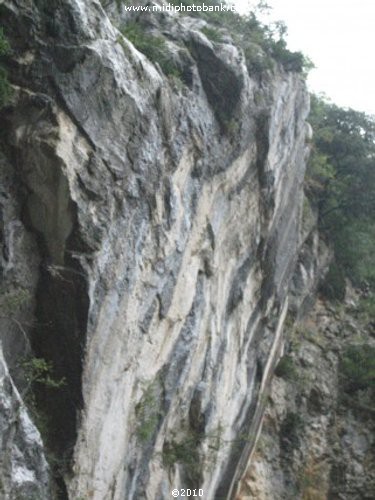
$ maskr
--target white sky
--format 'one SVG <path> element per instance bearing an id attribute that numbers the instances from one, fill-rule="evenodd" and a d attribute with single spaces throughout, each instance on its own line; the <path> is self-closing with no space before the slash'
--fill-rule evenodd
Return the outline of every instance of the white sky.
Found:
<path id="1" fill-rule="evenodd" d="M 288 45 L 291 50 L 300 50 L 308 56 L 314 62 L 316 69 L 312 70 L 308 80 L 310 89 L 315 92 L 323 92 L 338 105 L 348 107 L 375 115 L 375 0 L 266 0 L 272 8 L 271 15 L 272 20 L 284 20 L 288 28 Z M 244 11 L 249 4 L 249 0 L 232 0 L 239 11 Z"/>

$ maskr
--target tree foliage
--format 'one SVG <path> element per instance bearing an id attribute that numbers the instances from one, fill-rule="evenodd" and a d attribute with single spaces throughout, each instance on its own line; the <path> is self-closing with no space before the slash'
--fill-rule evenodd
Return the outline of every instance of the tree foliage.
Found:
<path id="1" fill-rule="evenodd" d="M 215 42 L 220 42 L 221 35 L 215 28 L 223 28 L 230 33 L 235 43 L 243 48 L 250 74 L 258 75 L 265 70 L 272 69 L 275 61 L 279 63 L 286 71 L 307 73 L 313 66 L 310 60 L 300 52 L 292 52 L 287 48 L 286 37 L 287 30 L 285 24 L 281 22 L 266 24 L 260 20 L 258 13 L 270 8 L 264 2 L 260 2 L 257 8 L 245 15 L 241 15 L 231 10 L 210 11 L 206 10 L 181 11 L 181 15 L 204 18 L 209 24 L 210 38 Z M 197 7 L 201 6 L 211 7 L 220 6 L 226 0 L 170 0 L 171 4 L 188 7 L 193 5 Z M 134 32 L 139 28 L 133 28 L 137 21 L 132 20 L 133 25 L 130 36 L 136 34 L 136 40 L 139 41 L 139 33 Z M 119 7 L 126 0 L 118 0 Z M 150 40 L 146 40 L 146 50 L 149 50 L 148 44 Z M 156 56 L 160 58 L 160 52 Z M 126 37 L 129 33 L 124 33 Z"/>
<path id="2" fill-rule="evenodd" d="M 161 69 L 166 76 L 173 76 L 178 78 L 181 76 L 169 53 L 166 41 L 164 37 L 155 35 L 145 31 L 145 26 L 136 21 L 131 21 L 122 27 L 121 32 L 134 46 L 154 63 L 158 63 Z"/>
<path id="3" fill-rule="evenodd" d="M 337 263 L 348 277 L 357 285 L 365 283 L 375 286 L 375 118 L 364 113 L 339 107 L 320 97 L 312 96 L 310 122 L 314 130 L 313 149 L 307 174 L 307 184 L 310 197 L 319 210 L 319 222 L 321 230 L 325 232 L 333 242 Z"/>
<path id="4" fill-rule="evenodd" d="M 375 387 L 375 348 L 369 345 L 364 344 L 362 345 L 353 345 L 348 347 L 344 353 L 341 362 L 341 371 L 344 390 L 350 393 L 360 390 L 364 390 Z"/>

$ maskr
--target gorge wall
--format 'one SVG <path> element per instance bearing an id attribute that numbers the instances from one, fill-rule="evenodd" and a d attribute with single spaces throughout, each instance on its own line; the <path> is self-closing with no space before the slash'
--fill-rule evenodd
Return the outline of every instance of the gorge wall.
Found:
<path id="1" fill-rule="evenodd" d="M 367 368 L 364 360 L 354 358 L 358 364 L 350 380 L 345 379 L 345 366 L 348 362 L 348 353 L 355 352 L 362 345 L 367 353 L 375 350 L 374 325 L 360 310 L 358 293 L 349 287 L 344 305 L 337 306 L 318 300 L 310 312 L 298 326 L 286 325 L 289 346 L 275 371 L 276 375 L 272 382 L 261 435 L 236 498 L 264 500 L 271 498 L 285 499 L 298 498 L 307 500 L 342 499 L 372 499 L 375 486 L 374 420 L 373 393 L 370 387 L 355 378 Z"/>
<path id="2" fill-rule="evenodd" d="M 4 498 L 135 499 L 169 499 L 172 488 L 202 488 L 206 499 L 232 498 L 238 492 L 256 441 L 275 364 L 284 349 L 283 325 L 289 308 L 297 314 L 312 294 L 330 255 L 304 212 L 303 182 L 310 132 L 306 119 L 310 105 L 303 77 L 276 64 L 261 76 L 248 70 L 243 54 L 227 33 L 221 43 L 210 41 L 204 33 L 205 20 L 164 13 L 142 14 L 146 31 L 164 35 L 169 57 L 179 72 L 169 76 L 137 50 L 118 30 L 125 18 L 110 1 L 106 12 L 98 1 L 62 0 L 52 2 L 9 0 L 1 3 L 1 20 L 13 51 L 6 63 L 13 89 L 12 101 L 1 110 L 1 286 L 4 312 L 0 317 L 4 358 L 2 365 L 0 485 Z M 46 360 L 58 387 L 35 380 L 32 399 L 29 380 L 19 361 L 27 356 Z M 44 447 L 34 423 L 42 430 Z"/>

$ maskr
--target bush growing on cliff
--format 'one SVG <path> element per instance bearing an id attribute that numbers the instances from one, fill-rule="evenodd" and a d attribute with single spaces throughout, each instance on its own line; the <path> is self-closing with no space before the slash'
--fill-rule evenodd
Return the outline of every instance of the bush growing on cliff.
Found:
<path id="1" fill-rule="evenodd" d="M 209 470 L 214 464 L 218 452 L 224 448 L 236 447 L 242 445 L 249 440 L 249 436 L 239 436 L 238 439 L 230 441 L 224 441 L 222 437 L 223 429 L 220 424 L 218 427 L 210 432 L 202 432 L 195 430 L 190 427 L 184 430 L 184 435 L 179 435 L 178 440 L 175 435 L 170 439 L 166 440 L 164 444 L 161 456 L 164 466 L 169 469 L 173 468 L 177 464 L 182 465 L 188 480 L 193 487 L 200 483 L 203 470 Z M 203 457 L 199 452 L 201 444 L 204 444 L 205 452 Z"/>
<path id="2" fill-rule="evenodd" d="M 341 369 L 344 392 L 353 393 L 360 390 L 365 390 L 371 388 L 375 388 L 375 347 L 364 344 L 362 345 L 354 345 L 347 348 L 343 355 L 341 362 Z"/>
<path id="3" fill-rule="evenodd" d="M 290 451 L 298 447 L 299 443 L 299 438 L 301 431 L 303 428 L 303 422 L 302 418 L 298 413 L 288 412 L 285 417 L 281 424 L 280 429 L 280 446 L 283 451 Z"/>
<path id="4" fill-rule="evenodd" d="M 375 288 L 375 225 L 374 221 L 364 218 L 356 218 L 347 217 L 345 225 L 339 226 L 333 231 L 335 247 L 335 253 L 338 261 L 345 273 L 356 286 L 366 286 L 367 283 L 373 291 Z"/>
<path id="5" fill-rule="evenodd" d="M 367 321 L 373 321 L 375 317 L 375 295 L 372 294 L 367 297 L 361 299 L 358 305 L 358 309 L 360 314 L 366 322 Z"/>
<path id="6" fill-rule="evenodd" d="M 296 377 L 297 373 L 295 365 L 292 357 L 288 355 L 284 355 L 279 361 L 276 367 L 274 372 L 277 377 L 283 378 L 286 380 L 292 380 Z"/>
<path id="7" fill-rule="evenodd" d="M 201 29 L 212 42 L 222 42 L 222 35 L 217 28 L 224 28 L 232 37 L 234 42 L 243 49 L 249 73 L 258 77 L 263 71 L 273 69 L 276 61 L 287 71 L 307 73 L 313 66 L 311 61 L 300 52 L 293 52 L 288 49 L 285 38 L 287 30 L 285 24 L 281 22 L 266 24 L 260 21 L 257 13 L 265 8 L 262 5 L 246 15 L 241 15 L 234 11 L 180 11 L 181 15 L 204 18 L 210 25 Z M 165 74 L 175 76 L 178 70 L 171 60 L 163 37 L 145 33 L 141 23 L 136 20 L 132 20 L 123 27 L 122 32 L 131 42 L 153 62 L 158 62 Z M 171 0 L 170 3 L 187 7 L 193 5 L 198 6 L 204 4 L 209 7 L 220 7 L 220 3 L 225 3 L 224 1 L 214 0 Z M 124 2 L 128 4 L 129 0 L 116 0 L 119 9 Z M 144 1 L 138 1 L 136 5 L 147 3 Z"/>
<path id="8" fill-rule="evenodd" d="M 8 53 L 9 49 L 9 44 L 4 35 L 4 33 L 3 28 L 0 28 L 0 55 L 4 55 L 4 54 Z"/>
<path id="9" fill-rule="evenodd" d="M 204 26 L 201 31 L 205 34 L 207 38 L 213 42 L 218 43 L 222 42 L 222 34 L 215 28 L 207 26 Z"/>
<path id="10" fill-rule="evenodd" d="M 20 311 L 31 300 L 31 296 L 30 291 L 22 288 L 18 288 L 11 291 L 1 293 L 0 302 L 0 317 L 7 318 L 11 319 L 14 315 Z"/>
<path id="11" fill-rule="evenodd" d="M 254 12 L 251 12 L 245 16 L 241 16 L 235 13 L 236 19 L 235 23 L 232 21 L 228 27 L 231 29 L 235 41 L 243 48 L 248 68 L 250 73 L 273 68 L 272 60 L 279 62 L 283 67 L 287 71 L 307 73 L 313 66 L 312 62 L 301 52 L 293 52 L 288 49 L 285 38 L 287 31 L 285 24 L 278 22 L 267 25 L 263 23 L 259 20 Z M 255 53 L 254 44 L 258 45 L 264 55 L 260 57 L 260 52 Z"/>
<path id="12" fill-rule="evenodd" d="M 278 22 L 267 25 L 261 22 L 257 16 L 257 12 L 269 8 L 260 1 L 260 5 L 254 11 L 250 12 L 246 15 L 241 15 L 236 12 L 230 10 L 226 11 L 200 11 L 182 12 L 183 15 L 203 18 L 212 25 L 226 28 L 233 38 L 235 43 L 242 47 L 250 74 L 259 74 L 265 70 L 273 69 L 273 60 L 277 61 L 283 66 L 286 71 L 307 72 L 313 67 L 312 62 L 300 52 L 292 52 L 287 48 L 287 44 L 285 38 L 287 30 L 285 24 Z M 204 4 L 208 6 L 216 6 L 226 2 L 222 0 L 173 0 L 170 2 L 177 5 L 181 4 L 187 6 Z"/>
<path id="13" fill-rule="evenodd" d="M 170 468 L 177 463 L 183 464 L 193 477 L 199 478 L 201 471 L 198 448 L 200 443 L 200 436 L 192 433 L 190 436 L 181 441 L 171 441 L 164 444 L 162 456 L 163 456 L 163 462 L 166 467 Z"/>
<path id="14" fill-rule="evenodd" d="M 7 102 L 11 95 L 11 89 L 10 85 L 8 81 L 7 74 L 6 70 L 0 64 L 0 109 Z M 3 28 L 0 28 L 0 61 L 2 56 L 6 55 L 9 51 L 9 44 L 4 35 Z"/>
<path id="15" fill-rule="evenodd" d="M 53 366 L 52 362 L 45 360 L 47 359 L 34 357 L 22 363 L 22 367 L 25 373 L 26 380 L 29 384 L 33 384 L 37 383 L 51 389 L 58 389 L 62 387 L 66 384 L 65 378 L 56 379 L 53 374 Z"/>
<path id="16" fill-rule="evenodd" d="M 22 391 L 21 396 L 33 418 L 33 420 L 42 436 L 43 440 L 48 440 L 50 430 L 51 420 L 46 411 L 41 409 L 37 402 L 36 392 L 38 388 L 42 388 L 48 391 L 57 391 L 63 389 L 66 385 L 66 378 L 58 378 L 55 376 L 53 363 L 44 358 L 36 357 L 30 357 L 18 365 L 21 367 L 24 375 L 25 386 Z"/>
<path id="17" fill-rule="evenodd" d="M 325 298 L 332 301 L 343 301 L 345 297 L 345 276 L 340 266 L 338 266 L 336 262 L 332 262 L 330 266 L 329 270 L 320 288 L 320 291 Z"/>
<path id="18" fill-rule="evenodd" d="M 170 56 L 165 39 L 161 36 L 154 35 L 146 32 L 142 24 L 136 21 L 131 21 L 121 28 L 121 32 L 129 41 L 153 63 L 158 63 L 163 73 L 167 76 L 179 77 L 180 73 Z"/>
<path id="19" fill-rule="evenodd" d="M 157 429 L 162 416 L 160 396 L 160 390 L 158 378 L 144 387 L 142 398 L 136 406 L 135 411 L 137 419 L 137 436 L 141 442 L 145 443 L 151 440 Z"/>

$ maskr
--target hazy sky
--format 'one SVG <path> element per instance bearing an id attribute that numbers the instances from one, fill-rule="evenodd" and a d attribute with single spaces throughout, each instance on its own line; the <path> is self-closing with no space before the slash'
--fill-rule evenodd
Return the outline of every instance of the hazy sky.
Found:
<path id="1" fill-rule="evenodd" d="M 285 21 L 288 27 L 288 45 L 293 50 L 300 50 L 310 57 L 317 68 L 312 70 L 308 80 L 311 90 L 325 93 L 338 105 L 351 107 L 368 113 L 375 114 L 375 0 L 266 0 L 272 8 L 272 19 Z M 244 10 L 249 4 L 249 0 L 233 0 L 238 9 Z"/>

